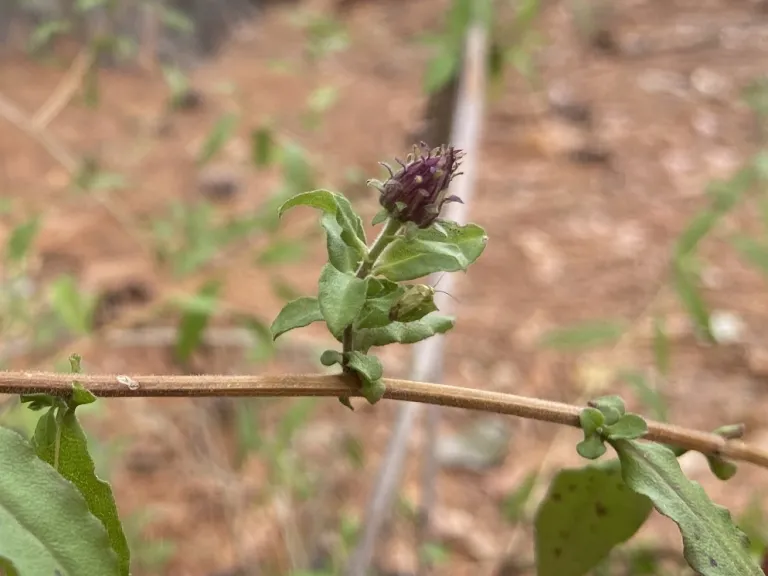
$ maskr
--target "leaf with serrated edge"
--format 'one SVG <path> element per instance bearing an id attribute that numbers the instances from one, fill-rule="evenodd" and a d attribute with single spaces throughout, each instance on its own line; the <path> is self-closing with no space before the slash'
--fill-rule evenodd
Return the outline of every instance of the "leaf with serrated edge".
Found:
<path id="1" fill-rule="evenodd" d="M 674 521 L 680 529 L 683 540 L 685 557 L 689 565 L 703 576 L 763 576 L 762 572 L 749 556 L 744 534 L 734 525 L 728 510 L 713 503 L 699 484 L 688 479 L 683 473 L 676 457 L 669 448 L 655 443 L 626 440 L 610 440 L 619 456 L 623 478 L 631 489 L 650 498 L 659 512 Z"/>
<path id="2" fill-rule="evenodd" d="M 319 283 L 318 299 L 320 310 L 332 335 L 337 336 L 342 333 L 345 327 L 351 324 L 360 312 L 366 300 L 367 288 L 367 280 L 357 278 L 354 274 L 342 272 L 337 269 L 331 264 L 326 264 L 321 272 Z"/>
<path id="3" fill-rule="evenodd" d="M 583 468 L 561 470 L 553 480 L 547 495 L 538 508 L 535 523 L 537 576 L 582 576 L 604 559 L 615 546 L 629 539 L 644 523 L 652 510 L 652 504 L 649 499 L 630 490 L 621 478 L 619 461 L 614 460 L 604 463 L 589 465 Z"/>
<path id="4" fill-rule="evenodd" d="M 21 575 L 58 574 L 65 576 L 117 576 L 121 574 L 117 558 L 110 544 L 108 535 L 101 522 L 89 512 L 87 503 L 74 485 L 64 479 L 49 465 L 38 458 L 33 449 L 17 432 L 0 427 L 0 558 L 7 558 Z"/>
<path id="5" fill-rule="evenodd" d="M 66 411 L 59 424 L 58 446 L 59 456 L 55 456 L 57 429 L 55 420 L 49 413 L 38 421 L 33 440 L 33 444 L 39 457 L 53 466 L 58 459 L 58 472 L 77 487 L 85 499 L 92 514 L 101 521 L 108 533 L 112 547 L 119 559 L 121 576 L 128 576 L 130 565 L 130 554 L 127 542 L 119 517 L 113 493 L 110 484 L 97 477 L 93 460 L 88 451 L 87 439 L 77 419 L 73 409 L 65 409 Z"/>
<path id="6" fill-rule="evenodd" d="M 430 314 L 419 320 L 407 323 L 394 322 L 385 327 L 359 330 L 357 337 L 358 347 L 365 352 L 372 346 L 382 346 L 395 343 L 412 344 L 433 336 L 444 333 L 453 328 L 455 321 L 452 317 L 435 314 Z"/>
<path id="7" fill-rule="evenodd" d="M 282 309 L 271 325 L 270 330 L 275 341 L 280 335 L 297 328 L 304 327 L 314 322 L 323 321 L 323 316 L 320 310 L 319 304 L 317 298 L 306 297 L 302 297 L 287 303 Z"/>

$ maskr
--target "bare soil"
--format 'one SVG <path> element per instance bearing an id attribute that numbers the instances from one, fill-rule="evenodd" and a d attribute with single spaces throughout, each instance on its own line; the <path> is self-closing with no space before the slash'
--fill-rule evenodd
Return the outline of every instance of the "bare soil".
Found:
<path id="1" fill-rule="evenodd" d="M 707 298 L 713 307 L 736 313 L 747 323 L 742 343 L 714 348 L 698 343 L 669 283 L 669 258 L 677 235 L 706 203 L 705 188 L 709 180 L 728 178 L 758 147 L 754 118 L 739 94 L 745 85 L 766 71 L 768 19 L 758 2 L 714 0 L 653 2 L 617 1 L 608 25 L 616 51 L 591 48 L 575 28 L 565 2 L 547 3 L 536 25 L 541 35 L 533 87 L 511 70 L 500 93 L 489 100 L 472 220 L 486 227 L 490 240 L 485 254 L 458 283 L 458 324 L 447 340 L 445 383 L 574 402 L 608 389 L 634 398 L 612 375 L 618 369 L 652 366 L 650 322 L 654 314 L 665 313 L 672 341 L 672 372 L 663 389 L 673 423 L 704 429 L 745 421 L 750 442 L 768 444 L 765 342 L 768 308 L 764 280 L 735 256 L 722 233 L 705 243 Z M 430 53 L 414 37 L 435 27 L 445 0 L 358 3 L 344 17 L 352 47 L 311 66 L 302 60 L 303 33 L 292 23 L 297 8 L 275 8 L 248 25 L 216 58 L 199 66 L 189 78 L 205 99 L 196 111 L 167 113 L 168 90 L 159 71 L 101 70 L 99 108 L 86 108 L 77 94 L 43 129 L 74 159 L 95 155 L 103 166 L 128 178 L 128 187 L 96 197 L 71 191 L 68 171 L 31 132 L 0 118 L 0 190 L 14 202 L 13 218 L 1 222 L 0 237 L 25 216 L 41 212 L 45 225 L 35 248 L 43 276 L 69 270 L 93 291 L 111 290 L 133 283 L 144 287 L 151 301 L 194 289 L 203 276 L 179 282 L 154 262 L 147 222 L 174 201 L 199 198 L 195 151 L 218 117 L 228 110 L 240 114 L 240 130 L 215 163 L 240 178 L 241 188 L 221 213 L 248 213 L 262 204 L 280 180 L 275 170 L 258 171 L 249 165 L 249 131 L 270 118 L 281 137 L 301 144 L 312 158 L 322 186 L 349 189 L 344 170 L 356 165 L 367 178 L 380 174 L 376 162 L 406 153 L 405 139 L 419 124 L 423 106 L 422 73 Z M 144 540 L 173 542 L 168 563 L 146 561 L 138 575 L 288 574 L 338 537 L 341 518 L 361 518 L 398 407 L 391 402 L 347 412 L 334 400 L 320 400 L 290 449 L 313 488 L 302 498 L 293 485 L 277 479 L 264 453 L 253 452 L 240 467 L 234 466 L 233 406 L 228 402 L 139 399 L 101 401 L 102 409 L 88 419 L 89 431 L 110 456 L 110 474 L 124 518 L 151 511 Z M 546 458 L 547 471 L 581 463 L 574 449 L 579 432 L 511 419 L 509 452 L 501 465 L 482 474 L 442 471 L 438 477 L 435 532 L 446 541 L 449 557 L 434 574 L 494 574 L 506 556 L 532 560 L 532 527 L 512 527 L 502 516 L 500 501 Z M 32 118 L 66 76 L 75 49 L 61 52 L 59 67 L 18 54 L 0 57 L 0 94 Z M 267 272 L 255 267 L 252 243 L 228 253 L 208 275 L 225 279 L 225 301 L 231 308 L 271 319 L 281 306 Z M 238 349 L 210 346 L 196 355 L 192 372 L 315 372 L 323 332 L 308 330 L 266 364 L 250 364 Z M 87 370 L 135 374 L 180 372 L 167 346 L 117 346 L 101 336 L 65 346 L 59 353 L 81 352 Z M 548 328 L 598 318 L 620 318 L 634 324 L 630 335 L 611 348 L 573 355 L 541 349 L 536 342 Z M 744 465 L 728 485 L 713 479 L 701 457 L 684 458 L 684 468 L 720 503 L 742 511 L 764 483 L 765 472 Z M 414 569 L 413 527 L 401 510 L 376 562 L 383 569 L 408 573 Z M 299 119 L 309 92 L 326 85 L 339 87 L 339 99 L 316 132 L 305 129 Z M 315 245 L 308 261 L 279 269 L 300 290 L 311 293 L 324 257 L 322 242 Z M 276 421 L 295 401 L 260 402 L 258 429 L 263 440 L 276 437 Z M 404 502 L 417 503 L 422 432 L 417 431 L 402 493 Z M 659 517 L 640 537 L 679 546 L 674 526 Z M 551 111 L 550 100 L 590 111 L 591 123 L 577 123 Z M 481 416 L 446 409 L 442 432 L 458 429 Z M 407 376 L 408 349 L 385 353 L 389 373 Z M 374 192 L 354 191 L 354 204 L 370 219 L 377 209 Z M 26 355 L 11 364 L 16 368 L 51 369 L 52 357 Z M 725 232 L 753 227 L 752 214 L 738 210 L 725 221 Z M 313 225 L 313 213 L 288 217 L 286 231 Z M 349 438 L 364 448 L 362 467 L 351 465 Z M 109 318 L 129 329 L 130 309 Z M 292 63 L 293 73 L 275 67 L 277 60 Z M 323 9 L 322 3 L 305 1 L 301 7 Z"/>

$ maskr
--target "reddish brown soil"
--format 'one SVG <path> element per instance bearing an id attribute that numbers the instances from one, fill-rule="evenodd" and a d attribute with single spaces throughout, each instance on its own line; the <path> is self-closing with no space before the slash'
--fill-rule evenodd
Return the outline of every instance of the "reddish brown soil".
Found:
<path id="1" fill-rule="evenodd" d="M 729 176 L 757 148 L 753 117 L 738 95 L 742 87 L 765 70 L 766 53 L 761 44 L 768 22 L 751 1 L 616 2 L 615 38 L 635 56 L 604 55 L 585 46 L 560 3 L 549 3 L 538 23 L 543 45 L 537 56 L 538 85 L 534 90 L 510 70 L 502 94 L 489 101 L 477 189 L 470 218 L 487 229 L 490 240 L 485 254 L 458 283 L 458 324 L 448 339 L 445 382 L 571 402 L 606 389 L 633 396 L 608 377 L 615 368 L 651 366 L 649 321 L 655 313 L 666 313 L 672 336 L 672 374 L 663 387 L 674 423 L 706 429 L 733 422 L 747 422 L 750 441 L 768 444 L 766 370 L 756 359 L 764 349 L 768 311 L 764 281 L 737 258 L 720 233 L 703 247 L 713 280 L 705 293 L 711 305 L 741 314 L 748 326 L 745 344 L 714 349 L 697 343 L 668 283 L 668 261 L 676 236 L 703 205 L 706 182 Z M 436 26 L 434 14 L 445 1 L 427 0 L 417 3 L 361 3 L 346 16 L 352 47 L 311 67 L 301 60 L 303 40 L 289 9 L 270 11 L 215 59 L 199 67 L 190 78 L 206 99 L 198 111 L 166 115 L 167 88 L 159 74 L 111 69 L 100 72 L 101 101 L 97 110 L 86 108 L 75 97 L 45 129 L 75 158 L 95 154 L 108 169 L 126 175 L 130 187 L 105 194 L 104 202 L 70 191 L 66 171 L 32 135 L 0 117 L 0 189 L 15 202 L 14 221 L 40 211 L 45 225 L 36 247 L 45 273 L 54 256 L 89 287 L 98 289 L 138 279 L 159 299 L 174 290 L 191 291 L 202 276 L 178 283 L 152 261 L 146 217 L 162 213 L 173 198 L 192 199 L 198 194 L 194 151 L 220 114 L 231 109 L 241 114 L 240 131 L 216 162 L 243 175 L 243 189 L 227 210 L 244 213 L 258 207 L 276 187 L 279 175 L 249 167 L 249 130 L 271 117 L 281 137 L 301 143 L 315 163 L 322 186 L 342 188 L 345 168 L 358 165 L 368 177 L 379 173 L 375 163 L 404 153 L 404 138 L 418 123 L 422 108 L 421 75 L 429 53 L 413 40 L 416 33 Z M 89 419 L 89 429 L 111 455 L 110 473 L 124 517 L 153 512 L 143 538 L 173 542 L 171 558 L 163 568 L 148 561 L 138 573 L 195 576 L 218 574 L 287 574 L 340 528 L 340 517 L 361 517 L 398 406 L 391 402 L 347 412 L 334 400 L 320 401 L 289 452 L 313 482 L 311 497 L 301 499 L 290 484 L 276 482 L 268 459 L 255 452 L 239 470 L 232 463 L 233 440 L 231 404 L 211 401 L 137 399 L 102 401 L 102 413 Z M 574 449 L 578 431 L 561 432 L 549 425 L 510 420 L 513 440 L 503 466 L 481 475 L 441 472 L 438 483 L 437 531 L 466 535 L 448 543 L 449 558 L 435 574 L 491 574 L 508 550 L 523 560 L 532 556 L 530 525 L 515 529 L 503 520 L 498 502 L 546 457 L 547 469 L 580 463 Z M 280 307 L 267 272 L 254 266 L 251 244 L 229 252 L 219 269 L 209 272 L 226 280 L 225 301 L 233 308 L 271 319 Z M 541 350 L 535 343 L 546 328 L 593 318 L 622 318 L 635 324 L 634 331 L 615 348 L 576 355 Z M 197 356 L 192 370 L 223 373 L 317 371 L 314 354 L 326 341 L 321 332 L 309 330 L 267 365 L 248 364 L 237 350 L 209 349 Z M 99 336 L 61 349 L 83 353 L 87 370 L 137 374 L 179 372 L 167 348 L 115 347 Z M 0 58 L 0 94 L 32 117 L 67 71 L 17 55 Z M 745 465 L 727 486 L 713 479 L 699 459 L 686 459 L 686 469 L 719 502 L 741 510 L 765 482 L 765 472 Z M 379 556 L 381 566 L 405 571 L 413 569 L 412 530 L 402 514 Z M 304 130 L 299 119 L 308 93 L 326 84 L 340 87 L 340 97 L 317 132 Z M 548 89 L 562 92 L 592 109 L 593 128 L 578 127 L 543 111 Z M 311 292 L 324 256 L 319 242 L 308 261 L 279 269 L 299 289 Z M 259 435 L 272 439 L 278 416 L 292 401 L 274 400 L 259 411 Z M 420 431 L 402 492 L 406 501 L 418 501 Z M 585 146 L 609 152 L 611 165 L 575 163 L 568 155 Z M 365 447 L 364 468 L 355 470 L 341 445 L 350 436 Z M 407 376 L 408 350 L 385 353 L 389 373 Z M 473 414 L 447 409 L 443 426 L 447 432 L 478 417 Z M 375 195 L 360 193 L 354 203 L 368 218 L 376 212 Z M 739 210 L 725 221 L 726 231 L 751 225 L 750 213 Z M 52 359 L 26 356 L 15 367 L 51 369 Z M 296 212 L 283 229 L 312 224 L 312 214 Z M 295 73 L 277 71 L 272 61 L 291 61 Z M 669 523 L 658 519 L 656 533 L 676 535 Z"/>

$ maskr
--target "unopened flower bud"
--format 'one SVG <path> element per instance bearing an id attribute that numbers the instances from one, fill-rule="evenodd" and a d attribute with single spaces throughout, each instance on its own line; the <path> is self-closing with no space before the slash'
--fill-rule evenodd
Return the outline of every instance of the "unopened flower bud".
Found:
<path id="1" fill-rule="evenodd" d="M 451 146 L 430 150 L 423 141 L 419 147 L 414 146 L 414 152 L 408 155 L 405 163 L 398 159 L 401 169 L 395 173 L 389 165 L 383 164 L 390 174 L 390 178 L 384 183 L 368 181 L 381 192 L 380 203 L 391 216 L 402 222 L 412 222 L 420 228 L 427 228 L 437 219 L 443 205 L 448 202 L 461 201 L 457 196 L 446 196 L 446 192 L 451 181 L 457 174 L 463 152 Z"/>

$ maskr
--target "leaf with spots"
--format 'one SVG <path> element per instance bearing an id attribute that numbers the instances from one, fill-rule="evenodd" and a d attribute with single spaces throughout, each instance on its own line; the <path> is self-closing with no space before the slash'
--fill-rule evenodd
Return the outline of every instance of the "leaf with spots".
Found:
<path id="1" fill-rule="evenodd" d="M 684 475 L 672 450 L 659 444 L 629 440 L 611 440 L 611 444 L 619 455 L 623 479 L 632 490 L 649 498 L 660 513 L 674 521 L 679 527 L 683 540 L 685 560 L 700 576 L 764 576 L 762 572 L 749 555 L 747 537 L 734 524 L 728 510 L 713 503 L 700 485 L 690 480 Z"/>
<path id="2" fill-rule="evenodd" d="M 545 498 L 539 506 L 535 521 L 537 576 L 582 576 L 604 559 L 613 547 L 629 539 L 643 524 L 652 510 L 652 504 L 649 499 L 630 490 L 622 479 L 619 462 L 614 460 L 604 463 L 594 464 L 578 469 L 562 469 L 554 479 Z"/>

